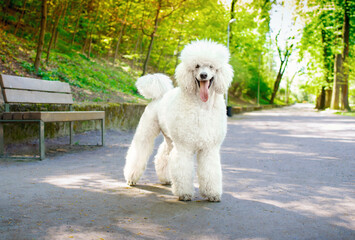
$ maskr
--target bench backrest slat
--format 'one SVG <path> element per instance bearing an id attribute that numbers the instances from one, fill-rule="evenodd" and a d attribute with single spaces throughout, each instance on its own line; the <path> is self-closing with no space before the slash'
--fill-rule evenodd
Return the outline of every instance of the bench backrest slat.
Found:
<path id="1" fill-rule="evenodd" d="M 2 89 L 3 98 L 5 103 L 37 103 L 60 104 L 73 104 L 72 96 L 69 84 L 57 81 L 51 81 L 36 79 L 27 78 L 0 74 L 0 82 Z"/>
<path id="2" fill-rule="evenodd" d="M 52 81 L 36 79 L 8 75 L 2 74 L 1 77 L 2 78 L 1 85 L 4 89 L 13 89 L 30 90 L 34 91 L 53 92 L 69 93 L 71 92 L 69 84 L 67 83 L 56 81 Z"/>
<path id="3" fill-rule="evenodd" d="M 40 94 L 39 95 L 37 91 L 15 90 L 11 89 L 7 89 L 6 92 L 5 101 L 8 103 L 38 103 L 59 104 L 73 104 L 72 95 L 70 94 L 54 93 L 44 92 L 40 92 Z"/>

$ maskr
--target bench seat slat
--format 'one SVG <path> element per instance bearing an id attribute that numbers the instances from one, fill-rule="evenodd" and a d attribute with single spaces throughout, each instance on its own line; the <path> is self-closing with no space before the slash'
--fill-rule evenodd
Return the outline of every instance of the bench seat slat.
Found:
<path id="1" fill-rule="evenodd" d="M 25 115 L 26 120 L 41 120 L 45 122 L 72 121 L 91 120 L 95 120 L 102 119 L 106 116 L 104 111 L 73 111 L 71 112 L 33 112 L 28 115 Z"/>
<path id="2" fill-rule="evenodd" d="M 62 82 L 58 81 L 52 81 L 36 79 L 8 75 L 2 74 L 0 76 L 1 80 L 2 78 L 1 85 L 4 89 L 13 89 L 30 90 L 48 92 L 54 92 L 69 93 L 71 92 L 69 84 L 67 83 Z"/>
<path id="3" fill-rule="evenodd" d="M 45 122 L 59 122 L 72 121 L 95 120 L 104 119 L 105 117 L 105 112 L 103 111 L 68 111 L 66 112 L 7 112 L 3 113 L 1 118 L 0 119 L 7 120 L 41 120 Z"/>
<path id="4" fill-rule="evenodd" d="M 10 103 L 38 103 L 59 104 L 73 104 L 72 94 L 54 93 L 44 92 L 30 91 L 24 90 L 4 89 L 5 96 L 5 102 Z"/>

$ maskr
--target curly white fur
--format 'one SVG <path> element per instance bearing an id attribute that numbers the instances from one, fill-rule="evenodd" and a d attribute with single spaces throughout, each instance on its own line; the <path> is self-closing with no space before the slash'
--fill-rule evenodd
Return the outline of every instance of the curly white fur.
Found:
<path id="1" fill-rule="evenodd" d="M 168 91 L 172 89 L 173 89 L 173 85 L 171 79 L 167 76 L 163 74 L 156 74 L 152 75 L 147 75 L 138 79 L 136 83 L 136 86 L 140 94 L 144 96 L 145 98 L 150 99 L 156 99 L 160 98 Z"/>
<path id="2" fill-rule="evenodd" d="M 146 75 L 138 79 L 136 86 L 142 95 L 153 100 L 146 108 L 141 118 L 126 157 L 126 164 L 124 168 L 124 174 L 128 185 L 135 185 L 143 173 L 154 145 L 154 140 L 161 131 L 164 137 L 164 141 L 160 146 L 155 159 L 156 172 L 161 182 L 165 184 L 172 183 L 172 192 L 182 200 L 187 201 L 192 199 L 194 192 L 193 182 L 194 176 L 194 157 L 197 156 L 197 171 L 200 194 L 210 201 L 220 201 L 222 192 L 222 175 L 220 159 L 220 147 L 225 137 L 227 128 L 226 117 L 226 108 L 223 98 L 223 94 L 228 89 L 233 77 L 233 70 L 229 63 L 229 52 L 223 45 L 206 40 L 192 42 L 185 47 L 181 54 L 181 62 L 176 69 L 175 76 L 178 84 L 178 88 L 172 88 L 171 80 L 163 74 Z"/>

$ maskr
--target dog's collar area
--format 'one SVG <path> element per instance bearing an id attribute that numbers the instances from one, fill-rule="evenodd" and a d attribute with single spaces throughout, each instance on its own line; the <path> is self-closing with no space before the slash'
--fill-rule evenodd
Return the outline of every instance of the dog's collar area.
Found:
<path id="1" fill-rule="evenodd" d="M 214 77 L 213 77 L 209 80 L 209 84 L 208 88 L 210 88 L 214 79 Z M 200 87 L 200 82 L 196 77 L 195 79 L 196 81 L 199 87 Z"/>

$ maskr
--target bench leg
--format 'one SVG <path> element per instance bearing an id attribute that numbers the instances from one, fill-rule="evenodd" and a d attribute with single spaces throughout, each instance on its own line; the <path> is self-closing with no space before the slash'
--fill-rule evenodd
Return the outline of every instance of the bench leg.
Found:
<path id="1" fill-rule="evenodd" d="M 43 121 L 39 121 L 39 148 L 40 156 L 40 160 L 43 160 L 45 157 L 45 149 L 44 132 L 44 123 Z"/>
<path id="2" fill-rule="evenodd" d="M 70 138 L 70 145 L 71 145 L 75 144 L 73 142 L 73 136 L 74 132 L 73 127 L 74 123 L 73 125 L 74 122 L 70 121 L 72 122 L 69 122 L 69 126 Z"/>
<path id="3" fill-rule="evenodd" d="M 101 141 L 103 147 L 104 145 L 104 139 L 105 125 L 105 119 L 101 119 Z"/>
<path id="4" fill-rule="evenodd" d="M 0 155 L 3 156 L 4 154 L 4 136 L 3 125 L 4 124 L 0 123 Z"/>

